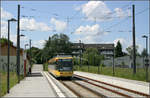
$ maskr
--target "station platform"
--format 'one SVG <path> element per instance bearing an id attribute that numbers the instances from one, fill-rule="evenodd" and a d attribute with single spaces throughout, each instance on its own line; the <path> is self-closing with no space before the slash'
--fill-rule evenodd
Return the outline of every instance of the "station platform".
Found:
<path id="1" fill-rule="evenodd" d="M 29 76 L 25 78 L 21 81 L 20 82 L 20 83 L 16 85 L 12 88 L 10 89 L 10 93 L 5 95 L 4 97 L 56 97 L 56 95 L 51 86 L 48 82 L 46 78 L 46 77 L 43 76 L 42 71 L 43 73 L 43 69 L 42 65 L 39 65 L 35 64 L 32 69 L 32 74 Z"/>
<path id="2" fill-rule="evenodd" d="M 90 73 L 86 72 L 76 71 L 74 73 L 75 75 L 79 75 L 85 77 L 86 77 L 97 80 L 108 83 L 118 86 L 133 90 L 145 93 L 146 94 L 150 94 L 150 83 L 146 82 L 139 81 L 126 79 L 115 77 L 104 75 Z"/>

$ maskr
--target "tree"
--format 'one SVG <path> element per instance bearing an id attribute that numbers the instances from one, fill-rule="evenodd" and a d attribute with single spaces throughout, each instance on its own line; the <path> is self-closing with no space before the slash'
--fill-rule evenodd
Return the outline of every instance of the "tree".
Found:
<path id="1" fill-rule="evenodd" d="M 147 55 L 147 52 L 145 48 L 144 48 L 142 52 L 141 51 L 141 56 L 144 57 L 148 56 Z"/>
<path id="2" fill-rule="evenodd" d="M 129 56 L 132 58 L 133 52 L 133 46 L 128 46 L 130 47 L 126 48 L 127 51 Z M 135 52 L 136 50 L 136 55 L 139 56 L 138 50 L 138 46 L 136 46 Z"/>
<path id="3" fill-rule="evenodd" d="M 116 46 L 115 49 L 115 57 L 119 57 L 123 56 L 122 47 L 121 43 L 119 42 L 121 41 L 118 41 Z"/>
<path id="4" fill-rule="evenodd" d="M 8 42 L 9 41 L 5 38 L 1 38 L 0 41 L 1 44 L 4 45 L 2 44 L 7 44 Z M 10 41 L 10 45 L 13 45 L 13 43 L 10 39 L 9 43 Z"/>
<path id="5" fill-rule="evenodd" d="M 97 49 L 95 48 L 87 48 L 85 52 L 84 51 L 83 56 L 84 62 L 89 62 L 88 63 L 90 65 L 95 65 L 95 66 L 99 65 L 102 59 L 104 59 L 104 56 L 103 55 L 99 55 L 99 53 Z M 86 63 L 85 63 L 85 64 L 86 64 Z"/>
<path id="6" fill-rule="evenodd" d="M 32 63 L 36 63 L 41 64 L 43 62 L 42 59 L 43 61 L 42 56 L 42 50 L 35 47 L 31 47 L 31 57 L 32 57 L 31 61 Z M 28 57 L 30 57 L 30 49 L 28 49 L 27 52 Z"/>
<path id="7" fill-rule="evenodd" d="M 69 37 L 67 35 L 60 33 L 62 34 L 55 34 L 51 37 L 49 37 L 48 41 L 47 39 L 45 45 L 44 46 L 43 51 L 42 54 L 43 52 L 43 57 L 44 61 L 46 61 L 56 55 L 61 53 L 68 54 L 72 53 L 72 44 L 69 40 Z"/>

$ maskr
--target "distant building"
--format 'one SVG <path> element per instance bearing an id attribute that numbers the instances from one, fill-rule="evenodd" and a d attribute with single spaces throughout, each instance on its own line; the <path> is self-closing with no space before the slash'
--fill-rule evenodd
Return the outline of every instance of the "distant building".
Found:
<path id="1" fill-rule="evenodd" d="M 80 53 L 82 54 L 87 48 L 94 48 L 98 49 L 99 53 L 100 54 L 104 55 L 106 59 L 108 59 L 112 57 L 113 55 L 114 48 L 114 44 L 91 44 L 77 43 L 73 43 L 73 54 L 77 56 L 81 54 Z"/>

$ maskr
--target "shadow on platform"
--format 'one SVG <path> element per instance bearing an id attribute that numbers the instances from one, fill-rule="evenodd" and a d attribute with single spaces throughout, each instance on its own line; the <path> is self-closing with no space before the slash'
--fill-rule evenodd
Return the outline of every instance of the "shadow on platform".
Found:
<path id="1" fill-rule="evenodd" d="M 27 75 L 27 77 L 43 77 L 43 75 L 39 72 L 37 73 L 32 73 Z"/>

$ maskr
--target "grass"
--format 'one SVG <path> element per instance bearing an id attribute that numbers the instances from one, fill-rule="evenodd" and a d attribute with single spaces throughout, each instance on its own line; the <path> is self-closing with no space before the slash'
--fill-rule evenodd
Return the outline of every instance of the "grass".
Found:
<path id="1" fill-rule="evenodd" d="M 144 68 L 137 68 L 137 71 L 135 75 L 133 75 L 133 69 L 129 68 L 115 68 L 115 75 L 113 75 L 112 67 L 99 67 L 99 72 L 98 70 L 98 66 L 89 66 L 89 72 L 92 73 L 100 74 L 105 75 L 118 77 L 123 78 L 129 79 L 133 80 L 146 81 L 146 74 L 145 76 L 146 72 Z M 77 65 L 75 65 L 74 68 L 74 70 L 86 72 L 88 72 L 88 66 L 86 65 L 82 65 L 84 66 L 80 67 Z M 149 69 L 149 77 L 150 75 L 150 67 Z M 150 82 L 150 77 L 149 80 Z"/>
<path id="2" fill-rule="evenodd" d="M 48 71 L 48 63 L 44 63 L 43 65 L 43 69 L 44 71 Z"/>
<path id="3" fill-rule="evenodd" d="M 0 85 L 1 89 L 0 87 L 1 91 L 1 96 L 4 96 L 7 92 L 7 72 L 0 72 L 1 81 L 0 79 L 1 83 L 1 87 Z M 10 88 L 11 88 L 15 85 L 16 85 L 18 80 L 17 75 L 15 72 L 10 72 Z M 21 81 L 23 78 L 22 74 L 20 77 Z"/>

